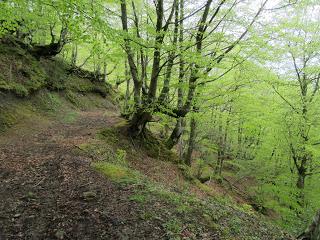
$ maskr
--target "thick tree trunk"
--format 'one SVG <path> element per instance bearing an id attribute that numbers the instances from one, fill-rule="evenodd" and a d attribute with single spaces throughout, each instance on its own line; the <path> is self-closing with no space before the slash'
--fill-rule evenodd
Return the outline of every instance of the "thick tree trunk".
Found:
<path id="1" fill-rule="evenodd" d="M 192 116 L 190 123 L 190 132 L 188 144 L 188 149 L 185 158 L 185 164 L 189 166 L 191 166 L 192 162 L 192 156 L 195 145 L 196 131 L 196 121 Z"/>
<path id="2" fill-rule="evenodd" d="M 298 174 L 298 178 L 296 186 L 298 187 L 296 188 L 303 189 L 304 189 L 305 183 L 305 178 L 306 176 L 304 172 L 299 172 Z"/>
<path id="3" fill-rule="evenodd" d="M 152 117 L 152 115 L 151 113 L 146 111 L 143 109 L 138 109 L 133 115 L 133 116 L 130 122 L 129 130 L 129 134 L 134 137 L 136 137 L 140 135 L 144 130 L 147 123 L 147 122 L 151 121 Z"/>
<path id="4" fill-rule="evenodd" d="M 176 122 L 175 128 L 173 130 L 169 138 L 167 139 L 166 143 L 166 147 L 169 149 L 171 149 L 178 143 L 181 136 L 183 132 L 183 129 L 182 124 L 183 118 L 178 118 Z"/>
<path id="5" fill-rule="evenodd" d="M 67 32 L 67 28 L 62 28 L 62 29 L 60 33 L 60 37 L 58 41 L 56 42 L 54 42 L 54 37 L 52 41 L 49 45 L 34 45 L 30 51 L 34 56 L 38 58 L 43 57 L 47 57 L 47 58 L 55 56 L 61 52 L 65 44 L 67 43 L 66 38 Z"/>

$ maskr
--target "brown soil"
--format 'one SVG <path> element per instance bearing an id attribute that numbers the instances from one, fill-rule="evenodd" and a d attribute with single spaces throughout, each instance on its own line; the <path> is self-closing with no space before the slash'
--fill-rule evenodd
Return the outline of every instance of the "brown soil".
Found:
<path id="1" fill-rule="evenodd" d="M 140 217 L 144 210 L 142 206 L 127 199 L 133 193 L 129 186 L 123 186 L 112 182 L 89 167 L 92 160 L 76 149 L 76 145 L 89 141 L 100 128 L 111 126 L 119 120 L 117 116 L 106 116 L 102 110 L 94 112 L 81 112 L 77 121 L 70 124 L 46 121 L 30 121 L 16 127 L 0 137 L 0 239 L 96 239 L 158 239 L 165 235 L 165 231 L 156 220 L 141 221 Z M 84 196 L 88 193 L 93 196 L 89 198 Z"/>

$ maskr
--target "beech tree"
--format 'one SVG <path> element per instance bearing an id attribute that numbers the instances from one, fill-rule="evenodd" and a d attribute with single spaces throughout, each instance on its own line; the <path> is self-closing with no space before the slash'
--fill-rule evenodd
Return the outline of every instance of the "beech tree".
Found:
<path id="1" fill-rule="evenodd" d="M 231 2 L 224 0 L 216 2 L 212 0 L 205 1 L 204 5 L 189 15 L 183 18 L 179 17 L 179 6 L 184 7 L 176 0 L 172 2 L 168 5 L 167 17 L 164 10 L 164 2 L 161 0 L 155 2 L 154 10 L 155 18 L 154 22 L 155 30 L 153 35 L 141 33 L 141 26 L 137 26 L 137 15 L 133 4 L 132 9 L 138 34 L 134 37 L 130 33 L 128 17 L 128 3 L 124 0 L 121 3 L 121 16 L 122 26 L 124 33 L 124 48 L 127 55 L 131 75 L 134 85 L 134 98 L 135 106 L 130 123 L 130 132 L 134 135 L 138 135 L 142 133 L 147 122 L 151 121 L 152 117 L 155 112 L 161 112 L 175 118 L 180 118 L 185 116 L 192 108 L 197 86 L 205 83 L 200 81 L 209 76 L 212 70 L 226 58 L 229 53 L 243 40 L 267 3 L 265 0 L 249 22 L 241 34 L 230 42 L 225 43 L 223 40 L 227 32 L 224 27 L 233 27 L 226 23 L 239 3 L 238 1 Z M 184 78 L 188 84 L 188 89 L 182 105 L 180 91 L 180 103 L 178 108 L 169 108 L 164 100 L 169 92 L 168 87 L 173 69 L 172 65 L 174 61 L 179 56 L 185 57 L 184 61 L 187 66 L 183 74 L 181 72 L 180 78 Z M 135 61 L 134 52 L 134 46 L 138 46 L 143 51 L 139 54 L 143 60 L 143 52 L 152 50 L 152 65 L 150 73 L 150 80 L 143 78 L 139 75 L 139 66 L 145 68 L 143 63 L 139 64 Z M 169 45 L 177 46 L 177 31 L 179 27 L 183 29 L 185 33 L 190 29 L 196 29 L 195 33 L 188 36 L 189 40 L 182 44 L 177 54 L 172 51 L 166 51 Z M 179 123 L 174 129 L 169 141 L 170 148 L 175 143 L 180 136 Z M 153 5 L 145 2 L 146 18 L 150 18 L 150 22 L 153 22 L 151 9 L 153 9 Z M 173 40 L 170 41 L 168 32 L 172 21 L 174 22 Z M 159 81 L 162 77 L 164 69 L 168 70 L 161 91 Z M 192 23 L 187 26 L 181 22 L 192 19 L 199 19 L 196 25 Z M 221 35 L 220 39 L 214 38 L 214 34 Z M 148 35 L 149 38 L 147 43 L 143 37 Z M 163 59 L 163 55 L 168 55 L 166 60 Z M 157 97 L 158 90 L 161 94 Z M 201 13 L 199 17 L 196 17 L 198 13 Z M 141 68 L 141 73 L 145 71 Z"/>
<path id="2" fill-rule="evenodd" d="M 314 150 L 314 147 L 317 143 L 317 136 L 313 135 L 315 130 L 319 126 L 319 122 L 315 118 L 315 101 L 318 96 L 320 79 L 319 56 L 320 46 L 317 40 L 320 35 L 320 29 L 316 20 L 309 19 L 315 13 L 310 7 L 295 12 L 293 19 L 286 19 L 280 29 L 276 38 L 279 40 L 279 46 L 282 49 L 277 48 L 277 53 L 287 59 L 283 64 L 283 68 L 286 68 L 285 74 L 279 74 L 281 79 L 272 85 L 273 89 L 287 107 L 287 112 L 284 117 L 286 123 L 288 134 L 286 136 L 292 159 L 298 176 L 297 183 L 298 188 L 303 189 L 305 185 L 305 177 L 319 173 L 318 169 L 319 167 L 318 162 L 313 158 L 317 158 L 317 154 Z M 283 78 L 289 79 L 285 82 Z"/>

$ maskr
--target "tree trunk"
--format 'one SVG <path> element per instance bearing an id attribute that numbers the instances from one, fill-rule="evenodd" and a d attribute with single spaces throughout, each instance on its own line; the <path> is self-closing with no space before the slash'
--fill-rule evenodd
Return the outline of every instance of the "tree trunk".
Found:
<path id="1" fill-rule="evenodd" d="M 196 131 L 196 120 L 192 116 L 190 123 L 190 132 L 188 144 L 188 149 L 185 158 L 185 164 L 189 166 L 191 166 L 192 162 L 192 156 L 195 145 Z"/>
<path id="2" fill-rule="evenodd" d="M 160 104 L 166 104 L 167 102 L 170 90 L 170 84 L 173 66 L 176 53 L 176 47 L 178 38 L 179 22 L 179 4 L 176 3 L 175 6 L 175 17 L 174 34 L 172 43 L 173 49 L 169 54 L 168 58 L 168 62 L 165 76 L 164 81 L 163 87 L 158 100 Z"/>
<path id="3" fill-rule="evenodd" d="M 103 69 L 103 82 L 107 82 L 107 74 L 108 76 L 107 69 L 107 64 L 106 60 L 104 60 Z"/>
<path id="4" fill-rule="evenodd" d="M 184 118 L 181 117 L 176 120 L 176 124 L 169 138 L 166 143 L 167 149 L 171 149 L 178 143 L 181 136 L 183 132 L 183 124 Z M 176 7 L 176 11 L 180 10 L 180 17 L 179 15 L 180 22 L 178 27 L 178 17 L 176 12 L 175 19 L 175 31 L 179 30 L 179 46 L 181 53 L 183 49 L 183 42 L 184 38 L 183 31 L 184 6 L 184 1 L 180 0 L 179 5 L 179 7 Z M 183 104 L 183 90 L 182 85 L 184 81 L 184 60 L 182 55 L 180 54 L 179 59 L 180 57 L 179 70 L 179 77 L 178 96 L 178 100 L 177 105 L 178 109 L 182 108 Z M 175 32 L 175 37 L 177 33 L 178 32 Z"/>
<path id="5" fill-rule="evenodd" d="M 134 96 L 135 108 L 138 110 L 141 106 L 141 91 L 142 83 L 138 76 L 138 70 L 136 65 L 134 61 L 134 56 L 130 43 L 130 39 L 128 38 L 124 38 L 125 44 L 125 49 L 127 56 L 129 66 L 132 79 L 133 79 L 134 87 Z M 128 33 L 128 22 L 126 1 L 125 0 L 121 0 L 121 18 L 123 30 Z"/>
<path id="6" fill-rule="evenodd" d="M 152 114 L 144 109 L 138 109 L 133 115 L 133 116 L 130 122 L 129 130 L 129 134 L 134 137 L 136 137 L 140 135 L 144 130 L 147 123 L 147 122 L 151 121 L 152 117 Z"/>
<path id="7" fill-rule="evenodd" d="M 37 58 L 43 57 L 47 57 L 47 58 L 55 56 L 61 52 L 64 46 L 67 42 L 66 40 L 67 32 L 67 28 L 64 27 L 61 29 L 59 41 L 55 42 L 54 43 L 54 38 L 51 43 L 47 45 L 34 45 L 30 50 L 31 54 L 35 56 Z"/>
<path id="8" fill-rule="evenodd" d="M 216 163 L 215 173 L 220 176 L 221 176 L 222 170 L 223 161 L 224 153 L 224 142 L 222 122 L 222 111 L 219 115 L 219 122 L 218 133 L 219 137 L 218 148 L 217 165 Z"/>
<path id="9" fill-rule="evenodd" d="M 183 130 L 182 124 L 183 118 L 178 118 L 176 122 L 175 128 L 173 130 L 170 136 L 167 140 L 166 142 L 166 146 L 168 149 L 172 149 L 178 142 L 182 134 Z"/>
<path id="10" fill-rule="evenodd" d="M 128 67 L 127 60 L 125 62 L 125 73 L 126 85 L 126 89 L 125 100 L 123 110 L 124 114 L 127 114 L 128 112 L 128 103 L 130 96 L 130 79 Z"/>
<path id="11" fill-rule="evenodd" d="M 74 68 L 76 67 L 77 59 L 78 52 L 78 48 L 77 44 L 75 44 L 72 49 L 71 60 L 71 67 Z"/>
<path id="12" fill-rule="evenodd" d="M 305 183 L 305 177 L 306 177 L 305 173 L 301 172 L 301 174 L 299 171 L 298 176 L 298 178 L 296 186 L 298 187 L 296 188 L 303 189 L 304 189 Z"/>

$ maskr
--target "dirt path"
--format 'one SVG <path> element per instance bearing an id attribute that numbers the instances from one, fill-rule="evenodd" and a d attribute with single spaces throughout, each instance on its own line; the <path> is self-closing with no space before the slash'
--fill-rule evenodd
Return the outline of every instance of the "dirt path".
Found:
<path id="1" fill-rule="evenodd" d="M 75 146 L 91 139 L 99 129 L 107 126 L 111 126 L 119 120 L 117 116 L 106 116 L 102 110 L 95 112 L 79 112 L 78 120 L 69 124 L 58 122 L 34 122 L 28 123 L 16 130 L 11 131 L 0 137 L 0 239 L 86 239 L 158 239 L 165 231 L 154 222 L 142 221 L 138 219 L 144 209 L 127 198 L 131 193 L 130 187 L 116 185 L 94 171 L 90 166 L 91 160 L 78 150 Z"/>

